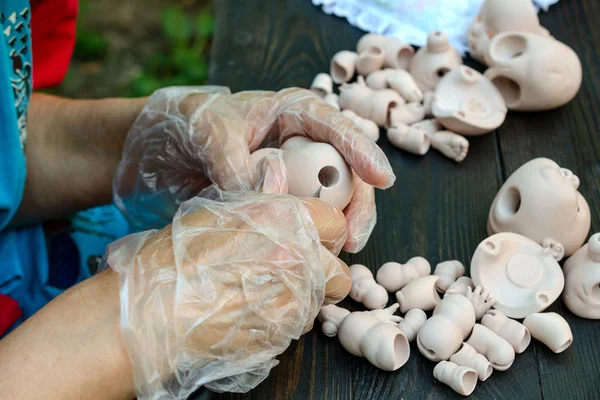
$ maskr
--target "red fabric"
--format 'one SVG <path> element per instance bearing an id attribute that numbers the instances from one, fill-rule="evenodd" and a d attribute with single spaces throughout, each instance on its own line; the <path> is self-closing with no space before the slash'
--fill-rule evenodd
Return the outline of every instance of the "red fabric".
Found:
<path id="1" fill-rule="evenodd" d="M 76 21 L 78 8 L 78 0 L 31 0 L 32 10 L 31 23 L 33 69 L 33 85 L 34 89 L 46 88 L 59 84 L 63 79 L 66 73 L 74 50 Z"/>
<path id="2" fill-rule="evenodd" d="M 20 307 L 17 301 L 12 298 L 2 294 L 0 294 L 0 337 L 22 316 L 22 312 Z"/>

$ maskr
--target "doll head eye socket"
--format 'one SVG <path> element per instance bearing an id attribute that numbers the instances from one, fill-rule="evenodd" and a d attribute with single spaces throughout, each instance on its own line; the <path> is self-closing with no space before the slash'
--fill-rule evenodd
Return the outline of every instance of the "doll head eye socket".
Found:
<path id="1" fill-rule="evenodd" d="M 319 171 L 318 175 L 318 179 L 320 183 L 323 187 L 331 187 L 335 185 L 339 182 L 339 171 L 335 167 L 331 166 L 325 166 Z"/>
<path id="2" fill-rule="evenodd" d="M 500 215 L 504 218 L 508 218 L 512 217 L 517 214 L 520 209 L 521 205 L 521 193 L 517 187 L 511 186 L 505 192 L 501 197 L 498 204 L 498 211 Z"/>

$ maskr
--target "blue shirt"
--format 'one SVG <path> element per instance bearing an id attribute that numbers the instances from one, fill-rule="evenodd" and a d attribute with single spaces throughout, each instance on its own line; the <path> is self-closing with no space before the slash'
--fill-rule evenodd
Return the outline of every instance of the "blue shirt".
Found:
<path id="1" fill-rule="evenodd" d="M 130 232 L 123 217 L 114 206 L 107 206 L 81 212 L 65 220 L 49 222 L 43 225 L 17 229 L 8 227 L 21 202 L 26 178 L 27 108 L 32 88 L 32 63 L 30 25 L 30 6 L 28 0 L 0 0 L 0 27 L 3 33 L 0 42 L 0 138 L 2 142 L 2 155 L 0 159 L 0 293 L 10 296 L 17 300 L 23 312 L 23 319 L 27 318 L 70 286 L 94 274 L 107 245 Z"/>

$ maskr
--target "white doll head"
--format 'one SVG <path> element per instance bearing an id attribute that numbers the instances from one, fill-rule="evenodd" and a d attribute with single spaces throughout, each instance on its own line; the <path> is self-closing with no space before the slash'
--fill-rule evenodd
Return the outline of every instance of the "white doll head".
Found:
<path id="1" fill-rule="evenodd" d="M 570 171 L 561 167 L 553 161 L 545 158 L 537 158 L 525 164 L 512 174 L 499 191 L 491 207 L 488 220 L 488 233 L 509 232 L 518 233 L 531 239 L 542 245 L 545 239 L 549 239 L 561 244 L 567 256 L 572 254 L 583 245 L 590 228 L 590 209 L 585 199 L 577 190 L 579 186 L 579 179 Z"/>

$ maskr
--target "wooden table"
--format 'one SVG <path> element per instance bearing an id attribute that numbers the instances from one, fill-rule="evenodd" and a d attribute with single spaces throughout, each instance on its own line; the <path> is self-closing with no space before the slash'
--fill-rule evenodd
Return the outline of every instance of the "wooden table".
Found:
<path id="1" fill-rule="evenodd" d="M 489 208 L 503 181 L 522 164 L 535 157 L 545 156 L 574 171 L 581 179 L 580 190 L 589 203 L 592 215 L 592 233 L 600 230 L 600 19 L 600 2 L 596 0 L 562 0 L 539 18 L 552 35 L 572 47 L 580 57 L 583 65 L 583 86 L 575 99 L 563 108 L 553 111 L 537 113 L 509 113 L 506 122 L 495 132 L 471 140 L 471 149 L 465 161 L 459 165 L 446 159 L 434 150 L 422 157 L 413 156 L 392 147 L 383 135 L 379 142 L 389 159 L 398 178 L 394 187 L 377 193 L 378 223 L 368 245 L 360 254 L 343 256 L 347 264 L 362 263 L 375 271 L 387 260 L 403 262 L 416 255 L 424 256 L 434 265 L 442 260 L 458 259 L 468 265 L 475 248 L 486 236 L 486 222 Z M 324 14 L 308 0 L 221 0 L 216 2 L 216 29 L 211 70 L 211 83 L 229 86 L 234 91 L 253 89 L 278 90 L 290 86 L 308 87 L 316 73 L 327 71 L 331 57 L 341 49 L 353 49 L 363 32 L 350 26 L 345 20 Z M 352 356 L 342 348 L 337 339 L 324 337 L 317 322 L 315 329 L 290 346 L 268 379 L 246 395 L 219 395 L 228 399 L 248 398 L 257 399 L 287 398 L 304 399 L 390 399 L 459 398 L 450 388 L 432 379 L 433 363 L 426 360 L 412 344 L 410 360 L 397 372 L 384 372 L 370 365 L 365 359 Z M 507 372 L 494 372 L 490 379 L 478 385 L 471 398 L 493 399 L 600 399 L 600 322 L 574 317 L 559 299 L 550 309 L 564 316 L 572 327 L 575 342 L 564 354 L 556 355 L 540 343 L 534 341 Z M 348 299 L 342 304 L 354 310 L 361 308 Z"/>

